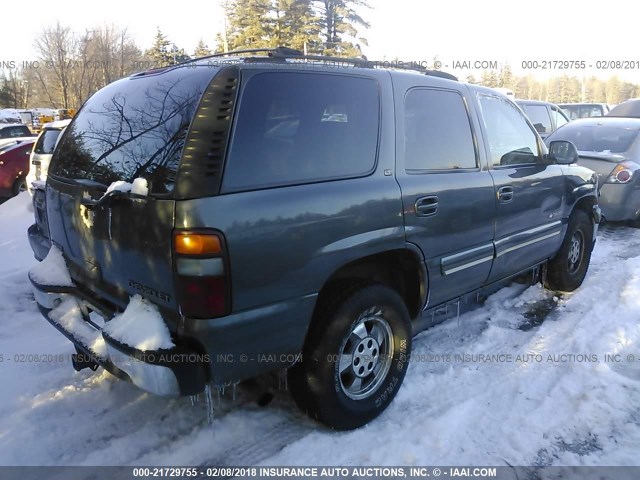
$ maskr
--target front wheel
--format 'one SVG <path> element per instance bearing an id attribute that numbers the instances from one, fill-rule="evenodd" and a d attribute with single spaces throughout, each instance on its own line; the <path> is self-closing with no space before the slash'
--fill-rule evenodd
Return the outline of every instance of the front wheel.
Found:
<path id="1" fill-rule="evenodd" d="M 407 309 L 401 297 L 393 289 L 376 284 L 344 291 L 325 301 L 327 305 L 320 305 L 320 313 L 315 319 L 303 352 L 302 361 L 289 370 L 289 384 L 295 401 L 307 414 L 334 429 L 343 430 L 358 428 L 375 418 L 390 404 L 400 387 L 406 373 L 411 347 L 411 325 Z"/>
<path id="2" fill-rule="evenodd" d="M 13 194 L 13 196 L 16 196 L 27 189 L 26 181 L 26 177 L 21 177 L 15 180 L 12 188 Z"/>
<path id="3" fill-rule="evenodd" d="M 593 223 L 588 214 L 581 210 L 575 210 L 570 217 L 566 235 L 559 251 L 549 262 L 545 285 L 548 289 L 566 292 L 572 292 L 581 285 L 586 275 L 591 258 L 593 237 Z"/>

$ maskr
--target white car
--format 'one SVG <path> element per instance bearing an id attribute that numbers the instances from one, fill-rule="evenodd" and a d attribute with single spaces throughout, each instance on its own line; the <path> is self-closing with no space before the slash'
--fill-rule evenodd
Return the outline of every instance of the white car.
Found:
<path id="1" fill-rule="evenodd" d="M 0 147 L 4 145 L 10 144 L 17 140 L 26 140 L 34 136 L 29 129 L 27 125 L 23 124 L 15 123 L 0 123 Z"/>
<path id="2" fill-rule="evenodd" d="M 71 120 L 63 120 L 46 123 L 43 128 L 35 144 L 30 157 L 29 168 L 29 172 L 26 178 L 27 188 L 32 196 L 34 192 L 34 183 L 45 182 L 47 175 L 49 164 L 56 146 L 64 130 L 69 124 Z"/>

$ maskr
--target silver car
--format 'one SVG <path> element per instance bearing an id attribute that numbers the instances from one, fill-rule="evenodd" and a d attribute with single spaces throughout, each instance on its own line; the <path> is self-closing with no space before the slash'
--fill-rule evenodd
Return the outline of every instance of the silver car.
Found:
<path id="1" fill-rule="evenodd" d="M 640 118 L 598 117 L 575 120 L 562 127 L 545 139 L 547 145 L 556 140 L 570 141 L 576 145 L 580 158 L 578 163 L 596 172 L 599 178 L 600 197 L 599 202 L 604 217 L 610 221 L 630 221 L 635 227 L 640 227 Z"/>

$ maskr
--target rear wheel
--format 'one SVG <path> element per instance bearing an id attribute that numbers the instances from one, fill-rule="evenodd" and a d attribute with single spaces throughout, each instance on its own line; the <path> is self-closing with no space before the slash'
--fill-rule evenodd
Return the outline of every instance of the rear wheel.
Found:
<path id="1" fill-rule="evenodd" d="M 583 210 L 576 210 L 571 215 L 566 235 L 560 249 L 554 258 L 549 261 L 545 285 L 549 289 L 567 292 L 577 289 L 582 283 L 586 275 L 590 261 L 592 249 L 593 223 L 588 215 Z"/>
<path id="2" fill-rule="evenodd" d="M 393 289 L 376 284 L 351 288 L 327 300 L 325 305 L 321 305 L 303 352 L 302 361 L 289 370 L 289 383 L 292 394 L 300 408 L 312 417 L 334 429 L 345 430 L 360 427 L 379 415 L 393 400 L 405 376 L 411 347 L 411 326 L 408 311 L 402 299 Z"/>

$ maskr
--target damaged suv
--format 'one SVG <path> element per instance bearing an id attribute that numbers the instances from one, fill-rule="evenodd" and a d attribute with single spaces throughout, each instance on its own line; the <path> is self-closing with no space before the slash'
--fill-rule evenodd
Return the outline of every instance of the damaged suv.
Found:
<path id="1" fill-rule="evenodd" d="M 311 416 L 336 429 L 357 428 L 379 415 L 397 394 L 409 365 L 412 337 L 479 292 L 532 269 L 549 288 L 570 291 L 580 286 L 586 274 L 599 220 L 594 173 L 574 164 L 578 153 L 569 142 L 554 142 L 548 151 L 517 105 L 491 89 L 459 83 L 447 74 L 380 69 L 357 60 L 348 65 L 277 48 L 265 56 L 211 58 L 133 75 L 103 88 L 87 101 L 62 136 L 50 165 L 46 188 L 46 222 L 29 229 L 35 257 L 45 260 L 29 273 L 36 299 L 45 318 L 76 345 L 75 369 L 101 367 L 149 392 L 167 396 L 199 394 L 208 385 L 220 387 L 275 370 L 287 369 L 290 390 L 299 406 Z"/>

